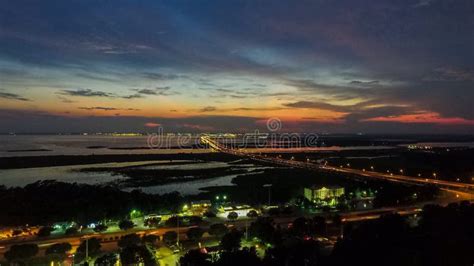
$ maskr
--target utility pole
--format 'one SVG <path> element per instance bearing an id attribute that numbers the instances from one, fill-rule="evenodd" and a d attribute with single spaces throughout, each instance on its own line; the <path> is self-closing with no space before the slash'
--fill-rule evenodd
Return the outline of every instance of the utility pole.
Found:
<path id="1" fill-rule="evenodd" d="M 267 187 L 268 189 L 268 206 L 272 205 L 271 204 L 271 190 L 272 184 L 267 184 L 263 185 L 263 187 Z"/>
<path id="2" fill-rule="evenodd" d="M 176 215 L 177 219 L 177 242 L 176 242 L 178 249 L 180 249 L 179 244 L 180 233 L 179 230 L 179 215 Z"/>
<path id="3" fill-rule="evenodd" d="M 89 261 L 88 248 L 88 240 L 90 239 L 86 238 L 86 252 L 85 256 L 86 260 L 88 266 L 89 265 Z"/>
<path id="4" fill-rule="evenodd" d="M 246 218 L 245 223 L 245 228 L 246 232 L 245 230 L 245 236 L 247 242 L 248 240 L 248 222 Z"/>

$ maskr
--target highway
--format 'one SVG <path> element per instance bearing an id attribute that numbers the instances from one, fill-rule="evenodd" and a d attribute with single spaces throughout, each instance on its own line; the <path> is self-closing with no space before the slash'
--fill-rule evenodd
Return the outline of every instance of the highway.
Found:
<path id="1" fill-rule="evenodd" d="M 210 148 L 216 151 L 250 158 L 257 161 L 274 164 L 297 168 L 332 172 L 345 173 L 367 178 L 380 179 L 393 182 L 400 182 L 412 184 L 427 185 L 433 185 L 438 187 L 443 190 L 451 192 L 458 193 L 457 195 L 466 195 L 466 198 L 472 200 L 474 197 L 474 184 L 442 180 L 438 179 L 414 177 L 403 175 L 399 175 L 391 173 L 382 173 L 374 171 L 360 170 L 347 167 L 336 167 L 315 163 L 308 161 L 300 161 L 289 159 L 285 159 L 278 156 L 273 157 L 251 153 L 246 153 L 244 149 L 229 149 L 219 143 L 208 136 L 202 136 L 201 141 L 206 144 L 208 144 Z"/>

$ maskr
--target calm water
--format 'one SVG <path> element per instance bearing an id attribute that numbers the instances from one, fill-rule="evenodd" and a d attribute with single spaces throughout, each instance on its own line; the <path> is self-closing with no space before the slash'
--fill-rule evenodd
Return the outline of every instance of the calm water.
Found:
<path id="1" fill-rule="evenodd" d="M 203 153 L 210 152 L 210 149 L 190 149 L 188 146 L 199 143 L 198 137 L 186 137 L 182 138 L 165 136 L 158 138 L 151 138 L 147 136 L 141 136 L 127 137 L 123 136 L 77 135 L 21 135 L 17 136 L 11 135 L 0 135 L 0 157 L 27 156 L 62 155 L 81 155 L 104 154 L 165 154 L 186 152 Z M 334 146 L 332 147 L 318 147 L 304 148 L 282 149 L 259 149 L 251 148 L 245 150 L 248 152 L 307 152 L 328 151 L 389 149 L 394 147 L 388 146 L 364 146 L 344 147 Z M 154 147 L 166 147 L 163 149 L 153 149 L 149 148 L 149 142 Z M 187 148 L 183 149 L 177 149 L 178 143 Z"/>
<path id="2" fill-rule="evenodd" d="M 174 160 L 173 163 L 182 163 L 178 165 L 163 165 L 170 161 L 148 161 L 138 162 L 116 163 L 91 164 L 85 165 L 33 168 L 0 170 L 0 185 L 4 185 L 8 187 L 23 186 L 41 180 L 54 180 L 73 183 L 74 182 L 86 184 L 103 184 L 128 178 L 127 177 L 102 171 L 98 172 L 80 172 L 79 170 L 86 168 L 106 168 L 129 167 L 131 166 L 139 168 L 169 170 L 186 170 L 207 169 L 220 168 L 230 166 L 234 168 L 244 168 L 249 172 L 255 170 L 262 170 L 270 167 L 256 166 L 252 164 L 230 164 L 223 162 L 211 162 L 197 163 L 193 161 L 178 160 Z M 225 186 L 232 185 L 231 180 L 238 175 L 226 175 L 209 179 L 195 180 L 187 182 L 173 183 L 163 185 L 146 187 L 138 187 L 145 192 L 155 194 L 162 194 L 177 191 L 184 195 L 198 194 L 203 188 L 211 186 Z M 123 190 L 128 191 L 137 188 L 124 188 Z"/>
<path id="3" fill-rule="evenodd" d="M 148 144 L 151 143 L 155 147 L 159 145 L 163 147 L 174 147 L 178 146 L 177 137 L 163 137 L 158 140 L 156 139 L 150 140 L 148 136 L 137 136 L 132 137 L 118 136 L 74 135 L 70 136 L 58 135 L 31 135 L 27 136 L 23 135 L 18 136 L 10 135 L 2 135 L 0 138 L 0 157 L 53 155 L 81 155 L 104 154 L 160 154 L 184 152 L 189 152 L 204 153 L 210 151 L 206 149 L 151 149 Z M 199 142 L 196 138 L 192 138 L 182 143 L 185 147 Z"/>
<path id="4" fill-rule="evenodd" d="M 70 136 L 55 136 L 51 135 L 31 136 L 7 136 L 0 136 L 0 157 L 25 156 L 70 155 L 113 154 L 160 154 L 184 152 L 194 152 L 198 153 L 211 152 L 207 149 L 148 149 L 149 140 L 147 136 L 130 137 L 118 136 L 84 136 L 80 135 Z M 90 184 L 102 184 L 117 181 L 128 177 L 106 172 L 79 172 L 82 168 L 105 167 L 115 167 L 134 166 L 139 168 L 150 169 L 191 170 L 220 168 L 230 166 L 227 162 L 209 162 L 197 163 L 189 161 L 173 161 L 181 163 L 177 165 L 159 165 L 170 161 L 157 161 L 110 163 L 34 168 L 0 170 L 0 185 L 11 186 L 23 186 L 41 180 L 52 180 Z M 232 185 L 231 181 L 237 175 L 228 175 L 209 179 L 197 180 L 179 183 L 172 183 L 158 186 L 140 187 L 144 191 L 150 193 L 166 193 L 176 191 L 186 195 L 199 193 L 203 188 L 211 186 L 225 186 Z M 301 152 L 316 151 L 364 150 L 394 148 L 389 146 L 359 146 L 357 147 L 330 147 L 306 149 L 302 147 Z M 463 146 L 474 147 L 474 142 L 467 143 L 422 143 L 435 147 L 450 147 Z M 230 165 L 235 168 L 243 168 L 249 171 L 265 169 L 265 167 L 242 163 Z M 160 140 L 165 146 L 177 146 L 176 138 L 166 136 L 166 140 Z M 285 152 L 285 149 L 264 150 L 248 149 L 249 152 Z M 191 138 L 185 145 L 197 144 L 197 138 Z M 26 151 L 28 150 L 42 150 L 40 151 Z M 90 146 L 96 146 L 92 150 Z M 130 190 L 128 187 L 123 190 Z"/>
<path id="5" fill-rule="evenodd" d="M 79 170 L 86 168 L 102 168 L 107 167 L 114 168 L 119 167 L 147 165 L 151 163 L 155 164 L 166 163 L 170 161 L 144 161 L 142 162 L 132 162 L 112 163 L 90 164 L 85 165 L 63 166 L 33 168 L 17 169 L 0 169 L 0 185 L 4 185 L 8 187 L 19 186 L 23 186 L 41 180 L 55 180 L 65 182 L 74 182 L 88 184 L 101 184 L 121 179 L 126 177 L 119 175 L 113 175 L 112 172 L 80 172 Z M 184 163 L 189 161 L 183 161 L 176 160 L 173 162 L 180 162 Z"/>

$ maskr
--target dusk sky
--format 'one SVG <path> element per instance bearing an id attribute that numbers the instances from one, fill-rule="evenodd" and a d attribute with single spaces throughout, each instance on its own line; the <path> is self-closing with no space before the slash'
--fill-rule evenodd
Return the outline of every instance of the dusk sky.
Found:
<path id="1" fill-rule="evenodd" d="M 167 131 L 242 132 L 265 128 L 265 121 L 271 117 L 278 117 L 283 123 L 282 132 L 368 133 L 474 133 L 474 0 L 357 1 L 350 0 L 274 1 L 211 1 L 105 0 L 49 1 L 0 0 L 0 132 L 75 132 L 118 131 L 122 132 L 153 131 L 159 124 Z"/>

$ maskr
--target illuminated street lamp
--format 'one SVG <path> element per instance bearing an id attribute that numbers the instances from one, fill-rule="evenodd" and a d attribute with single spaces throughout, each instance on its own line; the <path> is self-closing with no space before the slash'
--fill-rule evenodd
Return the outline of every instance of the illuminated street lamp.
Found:
<path id="1" fill-rule="evenodd" d="M 374 170 L 374 166 L 370 166 L 371 170 Z"/>
<path id="2" fill-rule="evenodd" d="M 140 217 L 141 215 L 141 211 L 134 209 L 132 209 L 130 213 L 130 217 L 131 219 Z"/>

